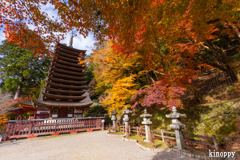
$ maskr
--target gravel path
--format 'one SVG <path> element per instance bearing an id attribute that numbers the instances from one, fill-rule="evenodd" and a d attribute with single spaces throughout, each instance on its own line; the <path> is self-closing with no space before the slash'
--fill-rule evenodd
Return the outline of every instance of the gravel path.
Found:
<path id="1" fill-rule="evenodd" d="M 121 136 L 106 136 L 107 131 L 95 131 L 88 133 L 84 132 L 84 133 L 62 135 L 56 136 L 42 137 L 31 139 L 25 139 L 14 141 L 9 141 L 0 143 L 0 160 L 65 160 L 152 160 L 194 160 L 193 158 L 187 157 L 183 155 L 172 152 L 161 152 L 157 153 L 149 151 L 142 150 L 132 142 L 121 141 Z"/>

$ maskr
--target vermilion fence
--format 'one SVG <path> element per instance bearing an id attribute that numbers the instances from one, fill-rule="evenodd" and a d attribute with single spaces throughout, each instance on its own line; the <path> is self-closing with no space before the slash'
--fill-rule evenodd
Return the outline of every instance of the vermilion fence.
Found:
<path id="1" fill-rule="evenodd" d="M 17 138 L 22 137 L 32 138 L 36 137 L 40 135 L 49 135 L 49 134 L 53 135 L 57 135 L 65 132 L 76 133 L 79 131 L 85 131 L 90 132 L 90 131 L 102 129 L 102 124 L 101 120 L 105 118 L 73 118 L 75 119 L 69 118 L 65 118 L 67 119 L 45 119 L 25 120 L 11 120 L 7 122 L 6 128 L 5 139 L 3 140 L 9 140 L 13 138 Z"/>

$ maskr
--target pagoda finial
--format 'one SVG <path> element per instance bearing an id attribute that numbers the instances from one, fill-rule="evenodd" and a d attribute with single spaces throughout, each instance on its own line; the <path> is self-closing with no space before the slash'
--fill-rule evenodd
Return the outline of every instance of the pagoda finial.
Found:
<path id="1" fill-rule="evenodd" d="M 72 33 L 69 44 L 69 47 L 74 47 L 72 46 L 73 44 L 73 30 Z"/>

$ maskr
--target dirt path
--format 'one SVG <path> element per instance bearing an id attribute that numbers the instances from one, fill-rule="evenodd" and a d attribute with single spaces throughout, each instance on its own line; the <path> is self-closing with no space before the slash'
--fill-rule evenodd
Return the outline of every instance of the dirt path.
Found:
<path id="1" fill-rule="evenodd" d="M 14 141 L 8 141 L 0 144 L 0 160 L 65 160 L 152 160 L 193 160 L 193 158 L 183 156 L 183 155 L 170 152 L 166 152 L 156 153 L 148 151 L 142 150 L 132 142 L 121 141 L 121 136 L 107 136 L 105 131 L 93 131 L 95 132 L 62 135 L 56 136 L 42 137 L 31 139 L 25 139 Z"/>

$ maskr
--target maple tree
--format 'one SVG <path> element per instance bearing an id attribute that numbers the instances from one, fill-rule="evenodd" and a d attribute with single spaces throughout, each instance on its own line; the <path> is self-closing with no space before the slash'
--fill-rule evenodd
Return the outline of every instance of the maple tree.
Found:
<path id="1" fill-rule="evenodd" d="M 51 51 L 51 43 L 60 41 L 63 37 L 63 34 L 73 29 L 77 30 L 79 34 L 87 36 L 89 32 L 93 32 L 96 38 L 101 41 L 107 38 L 113 41 L 112 47 L 108 51 L 100 52 L 106 54 L 94 53 L 99 59 L 93 61 L 99 65 L 95 72 L 98 83 L 97 90 L 101 88 L 115 90 L 117 92 L 123 91 L 127 96 L 120 97 L 124 94 L 120 92 L 117 97 L 113 93 L 107 105 L 113 105 L 114 109 L 114 102 L 122 105 L 126 104 L 123 99 L 127 100 L 132 95 L 140 88 L 147 84 L 146 89 L 140 90 L 139 93 L 146 92 L 149 99 L 154 98 L 147 94 L 149 90 L 159 96 L 163 94 L 167 95 L 171 100 L 177 98 L 166 93 L 170 93 L 174 95 L 171 91 L 182 94 L 184 88 L 190 90 L 201 100 L 201 95 L 196 88 L 191 85 L 191 80 L 197 77 L 198 67 L 223 69 L 222 67 L 237 81 L 234 71 L 232 61 L 227 61 L 223 64 L 223 59 L 226 48 L 220 44 L 215 43 L 218 38 L 224 39 L 221 34 L 216 34 L 219 30 L 215 21 L 225 24 L 231 28 L 231 32 L 225 32 L 230 36 L 234 36 L 238 41 L 240 36 L 238 27 L 239 7 L 237 0 L 201 0 L 197 1 L 189 0 L 168 1 L 164 0 L 131 0 L 125 1 L 119 0 L 111 1 L 95 0 L 97 1 L 75 0 L 62 1 L 54 0 L 40 0 L 34 1 L 28 0 L 24 1 L 20 0 L 6 0 L 6 3 L 1 3 L 1 12 L 0 23 L 5 24 L 5 32 L 8 39 L 11 43 L 17 43 L 19 46 L 27 48 L 37 54 L 41 55 Z M 58 12 L 58 16 L 53 19 L 48 17 L 40 8 L 49 3 L 54 6 Z M 27 36 L 26 43 L 19 41 L 23 36 Z M 213 58 L 208 61 L 203 61 L 206 55 Z M 134 81 L 137 79 L 142 81 L 139 83 L 146 81 L 144 85 L 139 84 Z M 35 26 L 33 31 L 29 31 L 29 25 Z M 163 88 L 163 91 L 158 93 L 157 88 Z M 135 85 L 140 85 L 134 90 L 132 89 Z M 142 61 L 141 65 L 135 61 Z M 223 57 L 217 58 L 221 53 Z M 141 101 L 144 106 L 146 101 Z M 140 65 L 140 70 L 137 66 Z M 136 72 L 131 74 L 132 71 Z"/>
<path id="2" fill-rule="evenodd" d="M 239 32 L 240 28 L 240 24 L 235 25 L 234 24 L 235 28 L 232 28 L 232 26 L 226 23 L 225 24 L 221 22 L 215 22 L 216 24 L 215 32 L 211 35 L 215 37 L 215 38 L 210 39 L 206 40 L 201 51 L 196 54 L 195 58 L 202 62 L 212 66 L 224 72 L 231 77 L 232 82 L 238 82 L 237 71 L 239 68 L 239 64 L 237 63 L 239 60 L 239 54 L 240 36 L 235 36 L 235 32 Z"/>
<path id="3" fill-rule="evenodd" d="M 35 1 L 29 0 L 6 0 L 0 4 L 1 12 L 0 23 L 5 25 L 6 33 L 9 40 L 22 46 L 24 45 L 32 51 L 40 54 L 44 53 L 42 45 L 51 51 L 51 42 L 59 41 L 63 38 L 63 34 L 75 28 L 82 35 L 87 36 L 90 31 L 94 33 L 97 38 L 101 39 L 106 36 L 116 39 L 128 49 L 130 54 L 134 48 L 142 48 L 146 45 L 153 46 L 159 46 L 160 42 L 159 36 L 171 39 L 171 41 L 176 38 L 183 36 L 180 29 L 177 26 L 184 23 L 193 21 L 191 29 L 198 32 L 194 35 L 200 38 L 205 38 L 209 31 L 209 26 L 205 23 L 212 19 L 217 19 L 233 21 L 237 18 L 238 12 L 237 0 L 220 1 L 216 0 L 212 0 L 208 1 L 204 0 L 197 1 L 187 0 L 174 1 L 156 0 L 134 0 L 124 1 L 120 0 L 112 1 L 95 0 L 97 1 L 71 0 L 66 1 L 50 0 L 39 0 Z M 58 12 L 58 17 L 52 17 L 40 9 L 49 4 L 53 5 Z M 29 43 L 21 43 L 20 39 L 25 36 Z M 29 25 L 34 26 L 33 32 L 29 32 Z M 131 42 L 138 42 L 138 46 L 133 46 Z M 36 51 L 36 48 L 41 49 Z"/>
<path id="4" fill-rule="evenodd" d="M 114 45 L 115 45 L 112 41 L 108 41 L 103 43 L 101 48 L 94 51 L 94 53 L 91 58 L 91 62 L 95 64 L 94 70 L 93 72 L 95 76 L 96 82 L 94 86 L 96 90 L 95 92 L 99 92 L 103 93 L 100 99 L 103 106 L 108 107 L 108 111 L 116 110 L 120 113 L 124 110 L 124 106 L 135 108 L 138 104 L 141 106 L 151 107 L 155 105 L 162 108 L 169 109 L 173 106 L 181 107 L 183 102 L 179 99 L 179 95 L 183 94 L 186 89 L 177 83 L 177 79 L 186 83 L 184 84 L 189 84 L 189 83 L 184 76 L 180 77 L 172 75 L 170 78 L 158 79 L 160 75 L 164 73 L 157 73 L 158 68 L 158 64 L 150 70 L 144 70 L 145 62 L 140 60 L 143 58 L 137 54 L 133 56 L 127 58 L 119 55 L 115 52 Z M 153 60 L 148 60 L 155 64 Z M 132 102 L 135 104 L 132 107 Z M 131 99 L 132 95 L 134 97 Z M 163 75 L 166 77 L 166 74 Z M 92 92 L 92 86 L 91 89 Z"/>
<path id="5" fill-rule="evenodd" d="M 133 73 L 134 69 L 134 63 L 137 63 L 138 58 L 139 57 L 135 56 L 129 59 L 125 59 L 117 55 L 114 51 L 112 47 L 112 43 L 113 42 L 109 41 L 104 43 L 102 48 L 98 50 L 94 50 L 94 53 L 91 60 L 95 65 L 93 73 L 94 73 L 97 84 L 96 88 L 95 88 L 97 92 L 103 92 L 103 94 L 100 98 L 102 105 L 108 108 L 109 111 L 115 109 L 118 111 L 124 110 L 124 106 L 131 107 L 129 98 L 137 91 L 134 87 L 138 84 L 134 82 L 136 76 L 137 75 Z"/>

